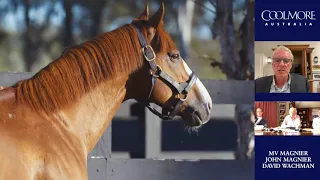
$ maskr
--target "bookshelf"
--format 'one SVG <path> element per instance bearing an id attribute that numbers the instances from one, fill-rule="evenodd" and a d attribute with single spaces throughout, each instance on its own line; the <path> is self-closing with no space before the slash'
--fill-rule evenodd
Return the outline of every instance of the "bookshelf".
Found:
<path id="1" fill-rule="evenodd" d="M 309 116 L 308 109 L 306 108 L 297 108 L 297 113 L 300 117 L 301 122 L 302 126 L 302 128 L 309 128 L 311 126 L 309 121 L 308 120 L 308 114 Z"/>
<path id="2" fill-rule="evenodd" d="M 278 125 L 280 126 L 282 123 L 286 115 L 287 109 L 287 103 L 285 102 L 278 102 Z"/>

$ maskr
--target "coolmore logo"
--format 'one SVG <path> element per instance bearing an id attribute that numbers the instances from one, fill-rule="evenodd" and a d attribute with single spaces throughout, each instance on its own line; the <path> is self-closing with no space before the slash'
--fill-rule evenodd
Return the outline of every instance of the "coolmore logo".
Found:
<path id="1" fill-rule="evenodd" d="M 314 24 L 312 24 L 316 19 L 316 15 L 315 11 L 281 11 L 269 10 L 265 10 L 261 12 L 261 17 L 264 22 L 264 25 L 267 26 L 311 26 Z"/>

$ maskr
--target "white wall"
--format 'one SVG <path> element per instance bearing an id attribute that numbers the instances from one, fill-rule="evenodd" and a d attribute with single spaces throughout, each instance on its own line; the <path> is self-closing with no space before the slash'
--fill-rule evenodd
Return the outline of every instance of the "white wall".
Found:
<path id="1" fill-rule="evenodd" d="M 269 70 L 264 68 L 268 68 L 268 64 L 269 66 L 270 64 L 269 65 L 267 61 L 268 59 L 268 57 L 263 53 L 255 53 L 255 79 L 265 76 L 266 76 L 266 74 Z"/>
<path id="2" fill-rule="evenodd" d="M 255 72 L 254 70 L 255 74 L 255 79 L 259 78 L 263 76 L 263 64 L 264 54 L 262 53 L 255 53 Z"/>
<path id="3" fill-rule="evenodd" d="M 296 107 L 299 108 L 311 108 L 320 109 L 320 102 L 318 101 L 296 101 L 298 102 L 294 102 L 296 103 Z"/>
<path id="4" fill-rule="evenodd" d="M 263 76 L 269 76 L 274 74 L 272 67 L 272 64 L 270 63 L 268 63 L 264 65 L 263 70 Z"/>

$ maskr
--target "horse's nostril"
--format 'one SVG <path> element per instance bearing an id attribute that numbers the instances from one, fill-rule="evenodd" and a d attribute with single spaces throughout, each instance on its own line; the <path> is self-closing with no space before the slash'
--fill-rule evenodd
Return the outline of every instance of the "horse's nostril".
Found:
<path id="1" fill-rule="evenodd" d="M 200 112 L 196 111 L 195 112 L 194 111 L 195 115 L 199 117 L 199 119 L 201 119 L 201 115 Z"/>
<path id="2" fill-rule="evenodd" d="M 211 103 L 207 103 L 207 107 L 210 111 L 212 108 L 212 107 Z"/>

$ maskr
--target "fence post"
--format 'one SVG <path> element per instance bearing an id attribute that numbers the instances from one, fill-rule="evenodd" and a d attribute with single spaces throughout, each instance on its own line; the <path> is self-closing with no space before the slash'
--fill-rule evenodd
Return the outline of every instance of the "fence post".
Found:
<path id="1" fill-rule="evenodd" d="M 95 146 L 93 150 L 89 153 L 87 157 L 88 163 L 87 161 L 88 173 L 88 179 L 106 179 L 107 172 L 111 170 L 110 164 L 107 162 L 111 159 L 112 151 L 112 142 L 111 144 L 112 138 L 112 120 L 104 133 Z"/>
<path id="2" fill-rule="evenodd" d="M 162 122 L 163 120 L 151 112 L 152 111 L 147 110 L 146 113 L 146 138 L 145 136 L 146 142 L 146 158 L 159 158 L 159 157 L 161 154 L 161 145 L 162 139 L 161 135 L 162 131 Z M 153 108 L 157 109 L 155 110 L 161 111 L 161 108 L 157 106 Z"/>
<path id="3" fill-rule="evenodd" d="M 252 120 L 253 116 L 253 112 L 254 106 L 253 104 L 240 104 L 236 105 L 236 117 L 235 117 L 238 128 L 238 147 L 235 155 L 236 159 L 241 160 L 252 159 L 254 156 L 254 145 L 254 120 Z"/>

